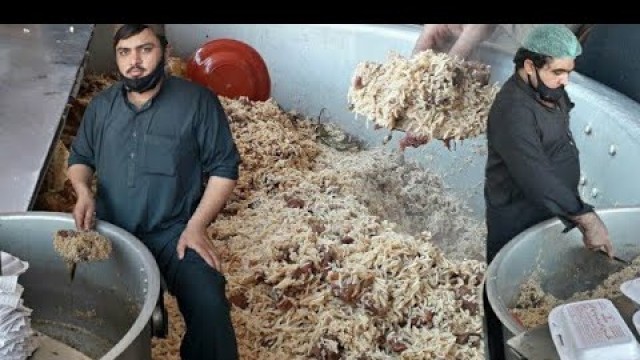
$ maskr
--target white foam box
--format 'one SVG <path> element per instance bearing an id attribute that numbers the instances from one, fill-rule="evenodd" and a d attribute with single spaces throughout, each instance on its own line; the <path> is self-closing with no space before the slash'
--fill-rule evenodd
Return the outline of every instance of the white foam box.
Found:
<path id="1" fill-rule="evenodd" d="M 558 306 L 551 311 L 548 318 L 549 322 L 549 327 L 553 341 L 561 360 L 640 360 L 640 345 L 612 302 L 607 299 L 592 299 L 594 300 L 579 301 Z"/>

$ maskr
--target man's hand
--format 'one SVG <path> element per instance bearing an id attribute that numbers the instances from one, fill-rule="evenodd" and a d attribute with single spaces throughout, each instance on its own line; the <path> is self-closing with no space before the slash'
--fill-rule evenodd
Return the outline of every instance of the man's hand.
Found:
<path id="1" fill-rule="evenodd" d="M 439 52 L 448 52 L 449 55 L 454 55 L 463 58 L 468 57 L 478 44 L 487 39 L 492 35 L 496 27 L 496 24 L 425 24 L 422 32 L 417 40 L 413 50 L 413 54 L 430 49 Z"/>
<path id="2" fill-rule="evenodd" d="M 207 226 L 200 224 L 189 223 L 183 232 L 178 242 L 177 249 L 179 260 L 183 259 L 186 248 L 190 248 L 197 252 L 205 261 L 210 266 L 222 274 L 222 268 L 221 263 L 215 252 L 212 244 L 210 241 L 206 230 Z"/>
<path id="3" fill-rule="evenodd" d="M 91 189 L 91 182 L 93 174 L 93 170 L 89 166 L 82 164 L 76 164 L 69 167 L 67 173 L 69 179 L 77 196 L 77 200 L 73 212 L 76 228 L 80 231 L 93 229 L 95 225 L 95 204 L 94 195 Z"/>
<path id="4" fill-rule="evenodd" d="M 608 254 L 611 259 L 614 255 L 614 250 L 608 234 L 608 230 L 598 215 L 594 211 L 571 218 L 578 224 L 578 227 L 583 235 L 583 241 L 587 249 L 596 251 L 602 249 Z"/>
<path id="5" fill-rule="evenodd" d="M 92 195 L 88 194 L 79 194 L 77 201 L 74 207 L 73 214 L 74 219 L 77 230 L 82 231 L 86 231 L 90 230 L 94 228 L 96 219 L 95 206 L 95 201 Z"/>

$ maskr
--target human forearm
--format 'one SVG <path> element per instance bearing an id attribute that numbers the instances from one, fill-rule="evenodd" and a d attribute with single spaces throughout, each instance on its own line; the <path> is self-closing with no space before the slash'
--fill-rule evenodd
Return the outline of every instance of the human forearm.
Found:
<path id="1" fill-rule="evenodd" d="M 614 248 L 609 236 L 607 228 L 601 218 L 593 210 L 584 214 L 570 217 L 571 221 L 577 226 L 583 235 L 583 241 L 588 249 L 593 250 L 603 249 L 610 257 L 614 257 Z"/>
<path id="2" fill-rule="evenodd" d="M 584 233 L 589 230 L 600 226 L 604 226 L 604 224 L 598 215 L 593 210 L 583 214 L 571 216 L 568 216 L 570 220 L 575 223 L 579 230 Z"/>
<path id="3" fill-rule="evenodd" d="M 496 24 L 465 24 L 464 29 L 457 40 L 449 51 L 449 54 L 464 58 L 467 58 L 479 44 L 486 40 L 492 35 L 496 28 Z"/>
<path id="4" fill-rule="evenodd" d="M 489 38 L 493 33 L 496 27 L 496 24 L 425 24 L 422 31 L 414 45 L 413 54 L 429 49 L 439 52 L 445 52 L 463 58 L 467 58 L 479 44 Z"/>
<path id="5" fill-rule="evenodd" d="M 93 174 L 93 170 L 89 166 L 82 164 L 73 164 L 68 169 L 68 177 L 75 191 L 78 196 L 94 196 L 91 189 L 91 185 Z"/>
<path id="6" fill-rule="evenodd" d="M 412 54 L 415 54 L 425 50 L 429 48 L 432 46 L 430 38 L 432 30 L 430 29 L 429 25 L 425 25 L 422 30 L 418 38 L 417 39 L 413 49 Z"/>
<path id="7" fill-rule="evenodd" d="M 189 221 L 189 226 L 206 227 L 212 222 L 213 222 L 228 200 L 236 184 L 236 180 L 227 179 L 222 177 L 213 176 L 209 178 L 207 186 L 200 202 L 196 210 Z"/>

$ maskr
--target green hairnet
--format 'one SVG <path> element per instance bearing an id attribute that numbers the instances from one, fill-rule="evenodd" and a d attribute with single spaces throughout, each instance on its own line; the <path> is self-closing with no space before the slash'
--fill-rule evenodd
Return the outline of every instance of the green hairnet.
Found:
<path id="1" fill-rule="evenodd" d="M 578 56 L 582 53 L 582 48 L 577 38 L 566 26 L 559 25 L 545 24 L 537 27 L 530 31 L 524 41 L 523 46 L 527 50 L 555 58 L 574 58 Z"/>

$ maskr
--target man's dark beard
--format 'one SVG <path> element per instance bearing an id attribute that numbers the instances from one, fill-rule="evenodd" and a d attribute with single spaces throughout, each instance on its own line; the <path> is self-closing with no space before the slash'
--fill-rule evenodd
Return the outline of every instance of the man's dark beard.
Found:
<path id="1" fill-rule="evenodd" d="M 557 88 L 552 89 L 545 85 L 540 77 L 537 69 L 535 69 L 536 73 L 537 83 L 537 87 L 534 89 L 530 77 L 527 73 L 528 81 L 529 79 L 529 84 L 540 96 L 541 100 L 557 103 L 564 93 L 564 86 L 562 85 Z"/>
<path id="2" fill-rule="evenodd" d="M 143 93 L 152 89 L 164 78 L 165 74 L 165 60 L 164 55 L 161 60 L 153 71 L 149 74 L 145 76 L 136 78 L 129 78 L 125 76 L 120 71 L 120 76 L 124 84 L 125 89 L 129 92 Z M 143 70 L 138 67 L 137 69 Z"/>

